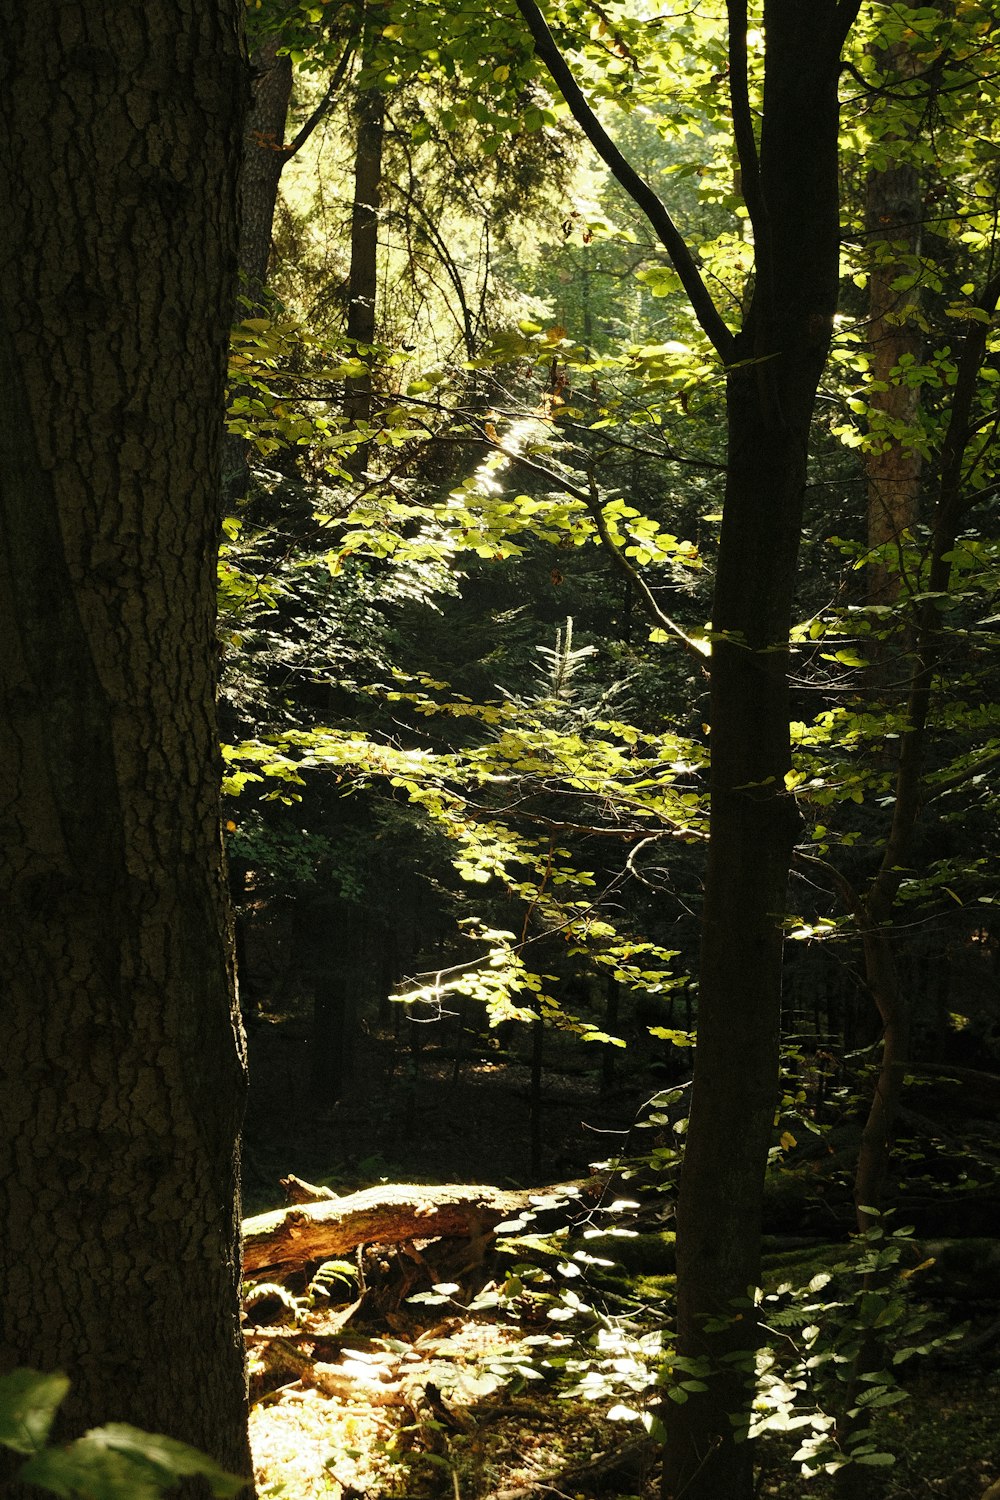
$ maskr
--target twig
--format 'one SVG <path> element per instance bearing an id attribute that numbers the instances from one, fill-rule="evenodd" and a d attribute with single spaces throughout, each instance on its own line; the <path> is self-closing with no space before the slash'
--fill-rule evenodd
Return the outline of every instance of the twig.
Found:
<path id="1" fill-rule="evenodd" d="M 707 676 L 706 655 L 704 648 L 685 632 L 681 626 L 662 610 L 642 576 L 617 546 L 611 536 L 604 517 L 596 485 L 592 474 L 588 474 L 589 493 L 583 497 L 593 520 L 602 544 L 616 567 L 630 582 L 647 612 L 657 625 L 678 638 L 689 652 L 696 658 L 703 673 Z"/>

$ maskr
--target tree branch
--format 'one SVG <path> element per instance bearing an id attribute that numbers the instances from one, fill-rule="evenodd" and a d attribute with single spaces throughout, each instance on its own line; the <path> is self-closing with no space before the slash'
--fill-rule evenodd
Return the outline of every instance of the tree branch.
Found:
<path id="1" fill-rule="evenodd" d="M 681 626 L 662 610 L 642 576 L 618 548 L 611 536 L 604 517 L 596 484 L 592 475 L 588 474 L 588 491 L 583 490 L 556 472 L 506 448 L 502 444 L 484 436 L 480 438 L 460 438 L 461 442 L 480 444 L 492 451 L 501 454 L 510 462 L 558 487 L 573 498 L 582 501 L 590 513 L 602 544 L 616 567 L 634 588 L 644 609 L 656 626 L 676 637 L 697 660 L 703 672 L 707 672 L 706 651 Z"/>
<path id="2" fill-rule="evenodd" d="M 337 92 L 346 74 L 350 61 L 353 56 L 353 44 L 348 44 L 331 78 L 323 97 L 282 153 L 286 160 L 292 158 L 302 147 L 330 109 Z"/>
<path id="3" fill-rule="evenodd" d="M 763 257 L 765 274 L 770 282 L 769 227 L 766 207 L 761 190 L 759 160 L 750 107 L 747 64 L 747 0 L 726 0 L 729 25 L 729 86 L 734 137 L 740 169 L 742 193 L 754 232 L 758 268 Z"/>
<path id="4" fill-rule="evenodd" d="M 602 543 L 618 570 L 630 583 L 647 613 L 656 625 L 678 638 L 690 654 L 696 658 L 702 671 L 707 672 L 705 650 L 684 631 L 682 627 L 662 610 L 642 576 L 617 546 L 611 536 L 604 517 L 596 485 L 592 475 L 588 475 L 589 492 L 584 498 Z"/>
<path id="5" fill-rule="evenodd" d="M 1000 762 L 1000 749 L 984 754 L 981 758 L 960 770 L 938 780 L 928 781 L 923 801 L 927 803 L 951 791 Z"/>
<path id="6" fill-rule="evenodd" d="M 534 41 L 536 53 L 547 68 L 575 119 L 616 180 L 644 213 L 665 249 L 688 297 L 697 320 L 722 360 L 729 364 L 735 357 L 735 337 L 724 321 L 702 278 L 695 259 L 663 203 L 653 189 L 634 169 L 608 135 L 584 95 L 559 49 L 535 0 L 516 0 L 517 6 Z"/>

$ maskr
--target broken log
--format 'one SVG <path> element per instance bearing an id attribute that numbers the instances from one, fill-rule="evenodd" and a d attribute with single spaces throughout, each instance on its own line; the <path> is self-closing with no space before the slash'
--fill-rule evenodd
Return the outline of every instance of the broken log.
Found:
<path id="1" fill-rule="evenodd" d="M 278 1179 L 285 1193 L 286 1203 L 296 1204 L 336 1200 L 340 1195 L 325 1187 L 310 1183 L 292 1174 Z"/>
<path id="2" fill-rule="evenodd" d="M 530 1216 L 571 1203 L 593 1202 L 604 1186 L 598 1179 L 533 1191 L 506 1191 L 483 1185 L 385 1185 L 328 1201 L 298 1204 L 250 1218 L 243 1222 L 244 1272 L 258 1273 L 341 1256 L 369 1243 L 394 1244 L 445 1237 L 476 1238 L 492 1232 L 503 1221 L 524 1217 L 526 1228 Z"/>

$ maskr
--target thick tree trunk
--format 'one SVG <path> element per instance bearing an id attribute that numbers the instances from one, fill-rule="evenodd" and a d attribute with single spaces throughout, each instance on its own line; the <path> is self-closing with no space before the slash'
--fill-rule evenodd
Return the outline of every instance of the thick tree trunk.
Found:
<path id="1" fill-rule="evenodd" d="M 804 8 L 794 0 L 772 0 L 764 7 L 767 47 L 759 180 L 744 137 L 741 155 L 744 183 L 755 217 L 757 276 L 753 301 L 729 380 L 729 462 L 714 604 L 711 697 L 711 835 L 704 907 L 696 1064 L 678 1212 L 678 1380 L 685 1380 L 684 1361 L 699 1363 L 706 1388 L 666 1402 L 665 1498 L 749 1500 L 753 1489 L 752 1446 L 741 1440 L 748 1424 L 757 1338 L 751 1289 L 759 1284 L 761 1197 L 777 1095 L 782 938 L 788 868 L 799 820 L 784 780 L 790 763 L 787 657 L 812 408 L 836 308 L 839 245 L 837 159 L 839 50 L 854 12 L 827 0 Z"/>
<path id="2" fill-rule="evenodd" d="M 199 1445 L 228 1467 L 249 1474 L 244 1364 L 239 1325 L 239 1221 L 236 1146 L 245 1084 L 220 833 L 213 662 L 222 403 L 236 264 L 236 179 L 245 77 L 238 0 L 174 0 L 132 8 L 105 0 L 59 9 L 50 26 L 13 0 L 0 0 L 0 255 L 0 758 L 0 947 L 4 1044 L 0 1064 L 0 1370 L 23 1364 L 66 1371 L 73 1383 L 63 1422 L 64 1435 L 116 1418 Z"/>

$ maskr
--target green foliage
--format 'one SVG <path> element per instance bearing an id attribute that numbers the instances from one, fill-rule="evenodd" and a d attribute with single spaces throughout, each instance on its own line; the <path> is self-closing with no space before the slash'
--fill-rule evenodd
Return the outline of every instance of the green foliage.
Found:
<path id="1" fill-rule="evenodd" d="M 226 747 L 231 796 L 253 781 L 277 780 L 276 796 L 283 797 L 310 772 L 335 769 L 356 788 L 382 779 L 410 799 L 455 848 L 453 862 L 459 879 L 475 885 L 501 884 L 508 898 L 517 897 L 525 913 L 520 934 L 474 918 L 465 923 L 466 937 L 487 946 L 481 956 L 437 975 L 429 986 L 410 990 L 409 1000 L 439 1002 L 446 994 L 467 994 L 483 1002 L 492 1023 L 540 1014 L 546 1022 L 577 1031 L 583 1040 L 608 1042 L 607 1033 L 571 1013 L 550 988 L 556 977 L 528 966 L 525 949 L 554 946 L 647 993 L 678 983 L 668 967 L 677 954 L 659 944 L 621 933 L 601 910 L 595 875 L 579 862 L 571 846 L 577 835 L 628 837 L 636 844 L 665 837 L 695 843 L 702 835 L 703 808 L 688 779 L 700 763 L 701 749 L 676 737 L 645 735 L 620 721 L 598 720 L 586 734 L 579 722 L 556 727 L 568 685 L 566 644 L 553 653 L 558 692 L 547 678 L 544 697 L 533 703 L 507 699 L 484 705 L 437 696 L 446 684 L 424 682 L 435 691 L 391 689 L 386 699 L 411 704 L 422 717 L 448 716 L 487 726 L 489 737 L 450 754 L 419 747 L 407 750 L 342 731 L 290 731 L 270 741 Z M 501 812 L 514 801 L 521 828 Z M 548 806 L 556 797 L 564 804 L 558 818 Z"/>
<path id="2" fill-rule="evenodd" d="M 918 1263 L 911 1244 L 912 1229 L 888 1231 L 882 1221 L 854 1240 L 851 1253 L 839 1264 L 812 1277 L 805 1287 L 784 1282 L 760 1298 L 760 1314 L 767 1341 L 757 1360 L 758 1393 L 748 1436 L 796 1431 L 801 1439 L 793 1455 L 804 1477 L 835 1472 L 846 1465 L 889 1466 L 894 1456 L 880 1449 L 866 1421 L 857 1420 L 907 1400 L 907 1391 L 899 1384 L 899 1368 L 915 1356 L 924 1355 L 958 1335 L 936 1331 L 934 1314 L 915 1298 L 916 1278 L 934 1262 Z"/>
<path id="3" fill-rule="evenodd" d="M 521 1017 L 607 1047 L 624 1039 L 567 986 L 570 975 L 611 978 L 636 995 L 679 993 L 694 962 L 707 811 L 705 697 L 712 633 L 706 623 L 722 501 L 724 372 L 697 328 L 661 248 L 585 153 L 566 152 L 565 107 L 548 93 L 514 10 L 392 0 L 370 10 L 366 39 L 351 6 L 263 2 L 250 19 L 280 32 L 300 74 L 326 77 L 345 46 L 356 49 L 355 84 L 381 89 L 389 120 L 379 345 L 350 349 L 340 335 L 344 216 L 300 195 L 288 208 L 289 255 L 277 281 L 292 310 L 246 323 L 235 338 L 232 430 L 254 443 L 260 461 L 297 471 L 302 505 L 296 526 L 281 534 L 287 480 L 268 484 L 275 546 L 248 521 L 230 539 L 222 585 L 231 632 L 227 670 L 243 716 L 226 749 L 227 793 L 241 800 L 233 849 L 304 888 L 342 863 L 360 869 L 348 798 L 390 842 L 431 849 L 420 876 L 449 920 L 449 937 L 399 990 L 433 1012 L 457 994 L 480 1000 L 491 1023 Z M 802 620 L 792 633 L 793 765 L 785 781 L 804 820 L 788 934 L 791 972 L 836 964 L 855 1011 L 871 1004 L 855 976 L 869 897 L 884 861 L 888 896 L 875 925 L 904 963 L 921 932 L 953 933 L 952 914 L 988 928 L 996 837 L 998 575 L 996 399 L 1000 342 L 983 295 L 996 259 L 998 36 L 988 7 L 964 2 L 948 12 L 902 5 L 863 14 L 843 74 L 844 294 L 816 421 L 803 544 Z M 672 3 L 654 14 L 566 1 L 545 7 L 557 41 L 632 162 L 665 191 L 729 322 L 737 322 L 752 287 L 754 250 L 732 154 L 726 37 L 717 13 Z M 898 1238 L 877 1232 L 828 1281 L 768 1293 L 753 1431 L 802 1431 L 797 1460 L 809 1471 L 889 1463 L 855 1415 L 897 1402 L 894 1355 L 928 1347 Z M 601 1303 L 562 1270 L 519 1267 L 492 1296 L 556 1325 L 520 1371 L 567 1370 L 591 1390 L 630 1400 L 658 1357 L 658 1330 L 636 1365 Z M 823 1130 L 818 1101 L 838 1117 L 862 1107 L 869 1057 L 844 1059 L 847 1028 L 828 999 L 815 1030 L 787 1051 L 771 1161 L 780 1174 Z M 872 547 L 865 529 L 866 464 L 894 451 L 920 455 L 924 510 L 893 543 Z M 869 176 L 900 165 L 916 169 L 923 193 L 920 249 L 894 244 L 865 220 Z M 672 1182 L 684 1136 L 677 1100 L 664 1093 L 642 1123 L 656 1141 L 629 1169 Z M 923 345 L 877 375 L 867 292 L 889 270 L 894 301 L 885 325 L 915 327 Z M 950 428 L 970 334 L 985 333 L 959 455 Z M 347 379 L 373 375 L 371 420 L 352 430 L 339 415 Z M 957 1153 L 931 1167 L 901 1139 L 897 1161 L 910 1184 L 937 1172 L 962 1189 Z M 758 6 L 750 12 L 749 112 L 760 118 L 763 40 Z M 686 1366 L 669 1383 L 669 1399 L 685 1401 L 706 1372 Z M 967 1163 L 972 1192 L 992 1177 L 986 1141 Z M 373 453 L 364 484 L 343 463 L 362 441 Z M 673 1047 L 692 1041 L 671 1017 L 648 1031 Z M 878 563 L 892 582 L 884 599 L 868 599 L 867 574 Z M 948 478 L 955 534 L 945 537 L 936 503 Z M 575 1320 L 595 1343 L 580 1357 L 562 1341 Z M 624 562 L 666 619 L 645 616 Z M 317 158 L 331 176 L 348 127 Z M 904 420 L 883 399 L 895 390 L 915 397 Z M 908 807 L 921 810 L 912 838 L 896 837 Z M 900 47 L 907 63 L 887 72 L 886 49 Z M 291 614 L 304 604 L 308 626 L 296 637 Z M 885 1358 L 857 1373 L 874 1342 Z M 360 901 L 366 885 L 337 886 Z"/>
<path id="4" fill-rule="evenodd" d="M 198 1476 L 206 1482 L 212 1494 L 221 1500 L 240 1493 L 247 1481 L 225 1472 L 213 1461 L 184 1443 L 151 1434 L 119 1422 L 91 1430 L 67 1445 L 50 1445 L 49 1436 L 58 1409 L 71 1387 L 66 1376 L 20 1369 L 0 1378 L 0 1444 L 26 1458 L 16 1474 L 18 1483 L 38 1488 L 67 1500 L 155 1500 L 181 1481 Z"/>

